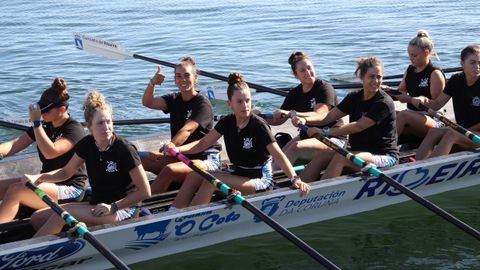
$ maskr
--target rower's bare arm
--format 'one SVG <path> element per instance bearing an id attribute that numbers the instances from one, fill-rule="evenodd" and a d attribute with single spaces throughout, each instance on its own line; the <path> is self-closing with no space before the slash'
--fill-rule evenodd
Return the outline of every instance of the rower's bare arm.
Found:
<path id="1" fill-rule="evenodd" d="M 175 134 L 171 141 L 173 143 L 177 146 L 178 146 L 182 145 L 195 130 L 199 127 L 199 123 L 193 120 L 189 119 L 185 123 L 183 127 Z"/>
<path id="2" fill-rule="evenodd" d="M 273 114 L 273 118 L 271 119 L 265 119 L 268 124 L 276 126 L 277 125 L 281 125 L 286 122 L 287 118 L 288 120 L 289 111 L 288 111 L 281 109 L 277 109 Z"/>
<path id="3" fill-rule="evenodd" d="M 411 102 L 411 98 L 408 94 L 405 78 L 406 76 L 406 72 L 405 72 L 401 81 L 398 87 L 398 90 L 403 94 L 401 95 L 395 95 L 395 98 L 399 100 L 400 102 L 405 103 Z"/>
<path id="4" fill-rule="evenodd" d="M 61 182 L 68 179 L 73 176 L 73 175 L 84 162 L 84 160 L 80 158 L 77 154 L 74 154 L 70 160 L 63 168 L 49 172 L 37 175 L 25 175 L 27 178 L 37 184 L 44 182 L 48 182 L 53 183 Z"/>
<path id="5" fill-rule="evenodd" d="M 397 89 L 401 92 L 405 94 L 407 94 L 406 81 L 405 82 L 406 75 L 406 71 L 403 75 L 402 79 Z"/>
<path id="6" fill-rule="evenodd" d="M 20 136 L 14 139 L 1 144 L 0 145 L 0 156 L 3 157 L 14 155 L 16 153 L 26 148 L 31 144 L 33 143 L 33 140 L 26 134 L 28 133 L 25 133 Z"/>
<path id="7" fill-rule="evenodd" d="M 443 92 L 438 96 L 438 97 L 432 100 L 429 100 L 427 104 L 426 105 L 433 110 L 435 110 L 436 111 L 440 109 L 449 101 L 451 97 Z"/>
<path id="8" fill-rule="evenodd" d="M 442 93 L 446 83 L 443 74 L 440 70 L 434 70 L 431 75 L 430 80 L 430 93 L 432 97 L 432 99 L 436 99 Z"/>
<path id="9" fill-rule="evenodd" d="M 128 193 L 126 197 L 116 202 L 118 209 L 129 207 L 141 201 L 150 197 L 151 195 L 151 191 L 145 171 L 142 165 L 140 165 L 130 170 L 129 174 L 132 180 L 132 182 L 135 186 L 135 191 Z"/>
<path id="10" fill-rule="evenodd" d="M 44 157 L 48 159 L 53 159 L 62 155 L 69 151 L 74 147 L 74 143 L 69 139 L 65 138 L 61 138 L 53 142 L 47 135 L 42 127 L 38 128 L 34 128 L 34 131 L 37 145 Z"/>
<path id="11" fill-rule="evenodd" d="M 161 74 L 161 69 L 159 65 L 156 72 L 154 75 L 150 80 L 144 92 L 144 94 L 142 100 L 143 105 L 149 108 L 154 109 L 163 110 L 167 109 L 167 105 L 165 101 L 162 97 L 155 97 L 155 89 L 156 85 L 159 85 L 164 82 L 165 76 L 162 72 Z"/>
<path id="12" fill-rule="evenodd" d="M 338 136 L 350 134 L 354 134 L 362 131 L 374 125 L 375 125 L 375 121 L 368 117 L 364 116 L 357 121 L 346 124 L 337 128 L 334 128 L 330 129 L 329 135 L 334 136 Z"/>
<path id="13" fill-rule="evenodd" d="M 325 125 L 345 116 L 346 114 L 344 113 L 336 107 L 333 107 L 325 116 L 320 114 L 315 114 L 311 116 L 305 117 L 306 123 L 306 124 L 317 125 Z"/>
<path id="14" fill-rule="evenodd" d="M 332 106 L 322 103 L 317 103 L 315 106 L 313 111 L 307 112 L 296 112 L 296 115 L 299 117 L 304 117 L 302 118 L 311 117 L 315 117 L 315 119 L 320 120 L 324 118 L 325 118 L 328 113 L 332 108 Z"/>
<path id="15" fill-rule="evenodd" d="M 278 163 L 280 167 L 286 175 L 290 178 L 291 178 L 296 175 L 296 174 L 290 162 L 280 148 L 277 142 L 274 142 L 267 145 L 267 149 L 274 161 Z"/>
<path id="16" fill-rule="evenodd" d="M 311 188 L 310 185 L 304 182 L 298 177 L 297 177 L 296 173 L 288 159 L 282 151 L 277 143 L 274 142 L 267 145 L 267 149 L 270 154 L 274 160 L 278 163 L 280 167 L 287 176 L 292 180 L 294 176 L 297 178 L 292 184 L 295 188 L 299 189 L 301 196 L 307 195 Z"/>
<path id="17" fill-rule="evenodd" d="M 177 147 L 179 151 L 185 154 L 193 154 L 201 152 L 209 148 L 210 147 L 220 139 L 222 135 L 219 133 L 214 129 L 212 129 L 200 140 L 195 141 L 188 144 Z"/>

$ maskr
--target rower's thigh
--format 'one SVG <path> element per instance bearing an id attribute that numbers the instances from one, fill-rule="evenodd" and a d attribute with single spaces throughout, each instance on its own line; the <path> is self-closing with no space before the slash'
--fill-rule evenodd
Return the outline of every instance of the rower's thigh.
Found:
<path id="1" fill-rule="evenodd" d="M 214 172 L 213 175 L 224 183 L 232 188 L 240 191 L 241 193 L 246 194 L 252 194 L 256 192 L 254 183 L 249 178 L 241 176 L 231 174 L 227 172 L 223 172 L 219 171 L 220 172 Z"/>
<path id="2" fill-rule="evenodd" d="M 81 202 L 79 203 L 70 203 L 63 205 L 66 211 L 68 212 L 78 220 L 83 222 L 90 226 L 104 224 L 109 224 L 115 222 L 116 214 L 110 214 L 102 216 L 93 216 L 92 212 L 96 205 L 91 205 L 87 202 Z"/>
<path id="3" fill-rule="evenodd" d="M 20 178 L 18 177 L 14 178 L 13 178 L 2 180 L 0 182 L 0 200 L 3 199 L 4 196 L 6 191 L 7 191 L 9 186 L 20 181 Z"/>

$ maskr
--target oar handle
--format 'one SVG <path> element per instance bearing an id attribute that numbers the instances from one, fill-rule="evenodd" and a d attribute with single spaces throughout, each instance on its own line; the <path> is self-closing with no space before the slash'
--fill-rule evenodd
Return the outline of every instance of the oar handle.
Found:
<path id="1" fill-rule="evenodd" d="M 234 200 L 255 215 L 264 221 L 268 225 L 290 241 L 309 255 L 328 269 L 336 270 L 341 269 L 302 240 L 271 218 L 265 214 L 239 194 L 237 192 L 234 196 Z M 175 148 L 169 148 L 168 150 L 171 155 L 174 156 L 216 187 L 226 195 L 232 195 L 232 189 L 227 185 L 199 166 L 182 154 Z"/>
<path id="2" fill-rule="evenodd" d="M 265 119 L 273 119 L 274 117 L 272 113 L 268 113 L 264 114 L 259 114 L 257 115 Z"/>
<path id="3" fill-rule="evenodd" d="M 91 234 L 85 226 L 84 226 L 64 209 L 50 198 L 48 195 L 30 181 L 28 181 L 24 184 L 30 189 L 38 196 L 57 214 L 65 221 L 70 228 L 75 228 L 75 231 L 85 239 L 95 248 L 107 259 L 118 269 L 125 270 L 130 270 L 130 268 L 116 256 L 113 252 L 108 249 Z"/>
<path id="4" fill-rule="evenodd" d="M 396 181 L 382 172 L 377 167 L 370 163 L 365 161 L 359 157 L 343 148 L 339 147 L 335 144 L 327 137 L 320 134 L 318 139 L 323 143 L 352 162 L 360 168 L 365 170 L 369 173 L 381 179 L 415 201 L 459 228 L 468 234 L 474 237 L 478 240 L 480 240 L 480 232 L 470 226 L 444 210 L 426 199 L 404 185 Z M 303 130 L 308 130 L 307 126 L 300 124 L 299 127 Z"/>

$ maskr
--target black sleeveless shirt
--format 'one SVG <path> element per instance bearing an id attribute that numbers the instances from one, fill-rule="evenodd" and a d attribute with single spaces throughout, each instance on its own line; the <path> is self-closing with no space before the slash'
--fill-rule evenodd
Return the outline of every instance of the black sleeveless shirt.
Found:
<path id="1" fill-rule="evenodd" d="M 412 97 L 424 96 L 432 99 L 430 88 L 430 82 L 431 74 L 436 70 L 441 70 L 439 67 L 435 66 L 430 62 L 420 73 L 415 72 L 415 67 L 411 65 L 407 68 L 407 72 L 405 80 L 408 94 Z M 419 110 L 412 105 L 408 103 L 407 106 L 409 109 L 418 111 Z"/>

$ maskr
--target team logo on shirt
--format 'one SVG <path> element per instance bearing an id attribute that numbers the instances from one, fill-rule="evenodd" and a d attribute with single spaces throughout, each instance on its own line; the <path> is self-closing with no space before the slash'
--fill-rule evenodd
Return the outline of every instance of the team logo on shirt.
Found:
<path id="1" fill-rule="evenodd" d="M 192 110 L 187 110 L 187 114 L 186 119 L 189 119 L 192 113 Z"/>
<path id="2" fill-rule="evenodd" d="M 314 99 L 313 97 L 310 101 L 310 106 L 312 110 L 315 106 L 316 104 L 316 102 L 315 97 Z"/>
<path id="3" fill-rule="evenodd" d="M 476 96 L 472 98 L 472 105 L 476 107 L 479 107 L 480 105 L 480 97 Z"/>
<path id="4" fill-rule="evenodd" d="M 117 167 L 117 163 L 113 161 L 107 161 L 107 165 L 106 172 L 113 173 L 113 172 L 117 172 L 118 171 Z"/>
<path id="5" fill-rule="evenodd" d="M 54 137 L 53 141 L 56 141 L 60 139 L 61 137 L 62 139 L 63 133 L 60 133 L 60 134 Z"/>
<path id="6" fill-rule="evenodd" d="M 253 138 L 244 138 L 243 141 L 243 149 L 249 149 L 253 147 Z"/>
<path id="7" fill-rule="evenodd" d="M 428 78 L 424 78 L 422 80 L 421 78 L 419 85 L 417 86 L 422 87 L 428 87 Z"/>

